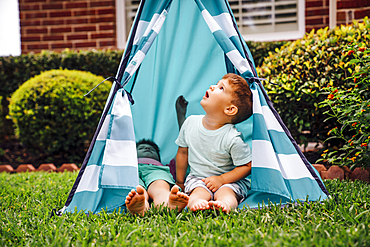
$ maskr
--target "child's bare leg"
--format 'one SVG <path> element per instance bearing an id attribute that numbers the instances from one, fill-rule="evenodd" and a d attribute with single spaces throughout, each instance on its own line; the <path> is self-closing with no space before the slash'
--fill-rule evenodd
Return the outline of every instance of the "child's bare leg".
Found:
<path id="1" fill-rule="evenodd" d="M 143 216 L 145 212 L 145 211 L 149 209 L 149 205 L 148 201 L 149 197 L 146 191 L 142 186 L 138 185 L 136 188 L 136 192 L 135 190 L 131 190 L 127 196 L 125 202 L 128 210 L 133 214 L 137 214 Z"/>
<path id="2" fill-rule="evenodd" d="M 208 204 L 210 208 L 215 208 L 216 210 L 220 209 L 224 212 L 226 213 L 230 213 L 230 211 L 238 206 L 238 201 L 237 201 L 235 192 L 230 188 L 228 187 L 224 187 L 220 189 L 215 193 L 215 201 L 209 201 Z"/>
<path id="3" fill-rule="evenodd" d="M 153 203 L 155 207 L 162 205 L 167 206 L 168 202 L 169 195 L 170 191 L 170 186 L 166 181 L 162 180 L 157 180 L 153 182 L 148 186 L 148 191 L 149 197 L 153 199 Z"/>
<path id="4" fill-rule="evenodd" d="M 188 195 L 184 193 L 179 191 L 179 187 L 176 185 L 172 187 L 169 196 L 168 203 L 168 207 L 171 209 L 176 209 L 177 207 L 178 212 L 181 212 L 187 205 L 189 200 L 189 196 Z"/>
<path id="5" fill-rule="evenodd" d="M 193 211 L 209 209 L 208 201 L 211 199 L 211 194 L 205 189 L 201 187 L 198 187 L 194 189 L 190 195 L 189 200 L 188 206 L 191 211 Z"/>

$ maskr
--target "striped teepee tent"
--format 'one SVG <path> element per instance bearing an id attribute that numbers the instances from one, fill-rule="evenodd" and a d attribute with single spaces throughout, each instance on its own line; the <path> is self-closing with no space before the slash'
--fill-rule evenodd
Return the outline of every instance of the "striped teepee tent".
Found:
<path id="1" fill-rule="evenodd" d="M 210 85 L 216 83 L 226 73 L 236 73 L 242 76 L 249 82 L 253 95 L 253 116 L 236 127 L 243 133 L 244 139 L 252 148 L 252 187 L 248 198 L 238 206 L 255 207 L 259 204 L 271 202 L 284 203 L 297 199 L 313 201 L 327 199 L 328 193 L 318 173 L 305 158 L 272 105 L 258 78 L 253 60 L 249 50 L 238 30 L 227 0 L 142 0 L 128 39 L 127 46 L 106 104 L 103 114 L 80 171 L 63 209 L 59 212 L 71 212 L 76 209 L 96 213 L 103 209 L 110 211 L 124 206 L 125 197 L 138 183 L 138 167 L 136 154 L 135 139 L 149 138 L 155 141 L 161 148 L 162 163 L 166 164 L 175 156 L 177 149 L 175 142 L 178 132 L 175 109 L 176 98 L 183 94 L 189 102 L 187 114 L 204 114 L 199 102 Z M 135 100 L 135 104 L 130 105 L 131 97 Z"/>

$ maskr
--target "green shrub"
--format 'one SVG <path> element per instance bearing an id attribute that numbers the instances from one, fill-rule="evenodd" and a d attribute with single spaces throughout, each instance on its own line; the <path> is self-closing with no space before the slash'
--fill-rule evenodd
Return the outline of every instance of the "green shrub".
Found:
<path id="1" fill-rule="evenodd" d="M 33 150 L 44 153 L 50 160 L 44 160 L 47 162 L 53 162 L 53 156 L 60 156 L 67 162 L 71 162 L 80 163 L 85 154 L 86 142 L 90 141 L 98 122 L 105 104 L 110 89 L 111 83 L 107 81 L 103 83 L 94 91 L 86 97 L 83 96 L 97 84 L 105 79 L 100 76 L 96 76 L 88 72 L 64 70 L 51 70 L 34 77 L 26 82 L 13 94 L 9 107 L 11 116 L 16 126 L 18 137 L 22 144 Z"/>
<path id="2" fill-rule="evenodd" d="M 321 94 L 321 89 L 329 85 L 341 88 L 347 88 L 346 79 L 355 70 L 356 64 L 348 62 L 353 58 L 343 55 L 345 50 L 350 43 L 369 43 L 370 37 L 370 22 L 366 17 L 362 23 L 353 22 L 353 25 L 336 27 L 334 30 L 321 29 L 316 32 L 314 30 L 300 39 L 284 46 L 275 53 L 271 53 L 265 60 L 259 71 L 259 76 L 263 78 L 268 78 L 273 84 L 270 83 L 266 85 L 266 89 L 280 115 L 297 142 L 306 143 L 309 141 L 322 141 L 326 139 L 327 131 L 335 127 L 340 128 L 340 124 L 333 119 L 323 122 L 327 118 L 323 113 L 329 109 L 319 107 L 319 103 L 325 100 L 326 96 Z"/>
<path id="3" fill-rule="evenodd" d="M 268 57 L 270 52 L 274 52 L 281 47 L 289 42 L 290 41 L 286 41 L 266 42 L 262 42 L 246 41 L 248 47 L 253 57 L 255 64 L 256 67 L 260 67 L 263 63 L 265 57 Z"/>
<path id="4" fill-rule="evenodd" d="M 351 58 L 349 64 L 355 65 L 355 71 L 353 71 L 353 76 L 349 77 L 346 84 L 351 88 L 348 89 L 338 88 L 330 86 L 324 89 L 324 93 L 328 98 L 320 104 L 331 109 L 324 113 L 327 115 L 327 119 L 333 119 L 341 124 L 341 128 L 334 128 L 328 132 L 329 137 L 328 140 L 333 139 L 340 139 L 344 141 L 344 145 L 337 150 L 331 148 L 324 151 L 322 160 L 325 160 L 332 164 L 345 165 L 352 167 L 370 167 L 370 150 L 369 148 L 370 134 L 370 56 L 369 43 L 352 43 L 345 51 L 347 56 Z"/>
<path id="5" fill-rule="evenodd" d="M 38 54 L 29 53 L 14 57 L 10 56 L 6 57 L 0 57 L 0 96 L 4 98 L 1 102 L 0 118 L 0 122 L 4 124 L 4 128 L 0 129 L 0 140 L 4 136 L 13 134 L 13 126 L 6 121 L 6 117 L 8 114 L 8 100 L 14 91 L 21 85 L 32 77 L 40 74 L 41 72 L 60 68 L 74 70 L 88 71 L 94 74 L 103 76 L 104 77 L 115 76 L 123 53 L 123 51 L 113 50 L 101 51 L 103 50 L 83 51 L 71 51 L 67 49 L 60 53 L 49 51 L 44 51 Z"/>

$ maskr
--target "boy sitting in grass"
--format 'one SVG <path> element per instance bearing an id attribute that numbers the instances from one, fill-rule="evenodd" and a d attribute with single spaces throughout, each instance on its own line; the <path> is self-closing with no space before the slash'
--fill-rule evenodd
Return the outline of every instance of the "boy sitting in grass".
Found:
<path id="1" fill-rule="evenodd" d="M 186 193 L 190 195 L 189 199 L 188 206 L 191 211 L 203 210 L 211 208 L 220 209 L 224 212 L 228 213 L 234 208 L 245 198 L 250 187 L 250 181 L 246 178 L 251 172 L 251 163 L 252 157 L 250 148 L 243 140 L 240 134 L 233 125 L 248 119 L 252 114 L 252 94 L 246 81 L 241 77 L 235 74 L 226 74 L 216 85 L 212 85 L 206 92 L 200 103 L 206 113 L 205 115 L 191 116 L 186 119 L 181 128 L 176 144 L 179 146 L 176 158 L 176 182 Z M 188 165 L 190 168 L 190 172 L 185 181 L 186 173 Z"/>
<path id="2" fill-rule="evenodd" d="M 171 175 L 169 166 L 165 166 L 161 163 L 159 146 L 151 140 L 142 139 L 137 144 L 138 169 L 139 175 L 139 185 L 127 195 L 125 202 L 128 210 L 133 214 L 143 215 L 150 208 L 149 199 L 152 199 L 155 207 L 162 205 L 171 209 L 176 209 L 180 212 L 186 207 L 189 198 L 187 194 L 179 191 L 179 187 L 175 185 L 175 182 L 172 175 Z M 180 128 L 185 119 L 186 109 L 188 103 L 181 95 L 176 102 L 176 109 L 179 127 Z"/>

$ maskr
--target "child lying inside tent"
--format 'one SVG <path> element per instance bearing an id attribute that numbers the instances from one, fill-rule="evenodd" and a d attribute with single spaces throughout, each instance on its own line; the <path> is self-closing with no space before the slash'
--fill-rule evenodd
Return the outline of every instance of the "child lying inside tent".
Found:
<path id="1" fill-rule="evenodd" d="M 162 205 L 172 209 L 177 209 L 180 213 L 187 205 L 189 197 L 184 193 L 179 191 L 179 186 L 174 186 L 175 182 L 168 166 L 164 166 L 161 162 L 158 145 L 150 140 L 142 139 L 137 144 L 137 150 L 139 178 L 140 183 L 135 190 L 132 190 L 128 195 L 125 202 L 128 210 L 133 214 L 143 215 L 150 207 L 149 204 L 149 199 L 152 199 L 155 207 Z M 176 102 L 176 109 L 179 127 L 180 128 L 185 119 L 187 102 L 181 95 Z"/>
<path id="2" fill-rule="evenodd" d="M 188 117 L 181 128 L 176 144 L 179 146 L 176 158 L 176 182 L 186 193 L 190 194 L 188 206 L 190 210 L 194 211 L 212 208 L 220 209 L 224 212 L 230 212 L 231 209 L 236 208 L 241 201 L 245 198 L 250 187 L 250 182 L 246 177 L 251 173 L 251 149 L 243 140 L 240 134 L 233 125 L 248 119 L 252 114 L 252 94 L 246 81 L 241 77 L 235 74 L 226 74 L 216 85 L 212 85 L 206 92 L 200 103 L 206 113 L 205 115 L 193 116 Z M 190 172 L 185 181 L 186 173 L 188 165 L 190 168 Z"/>

